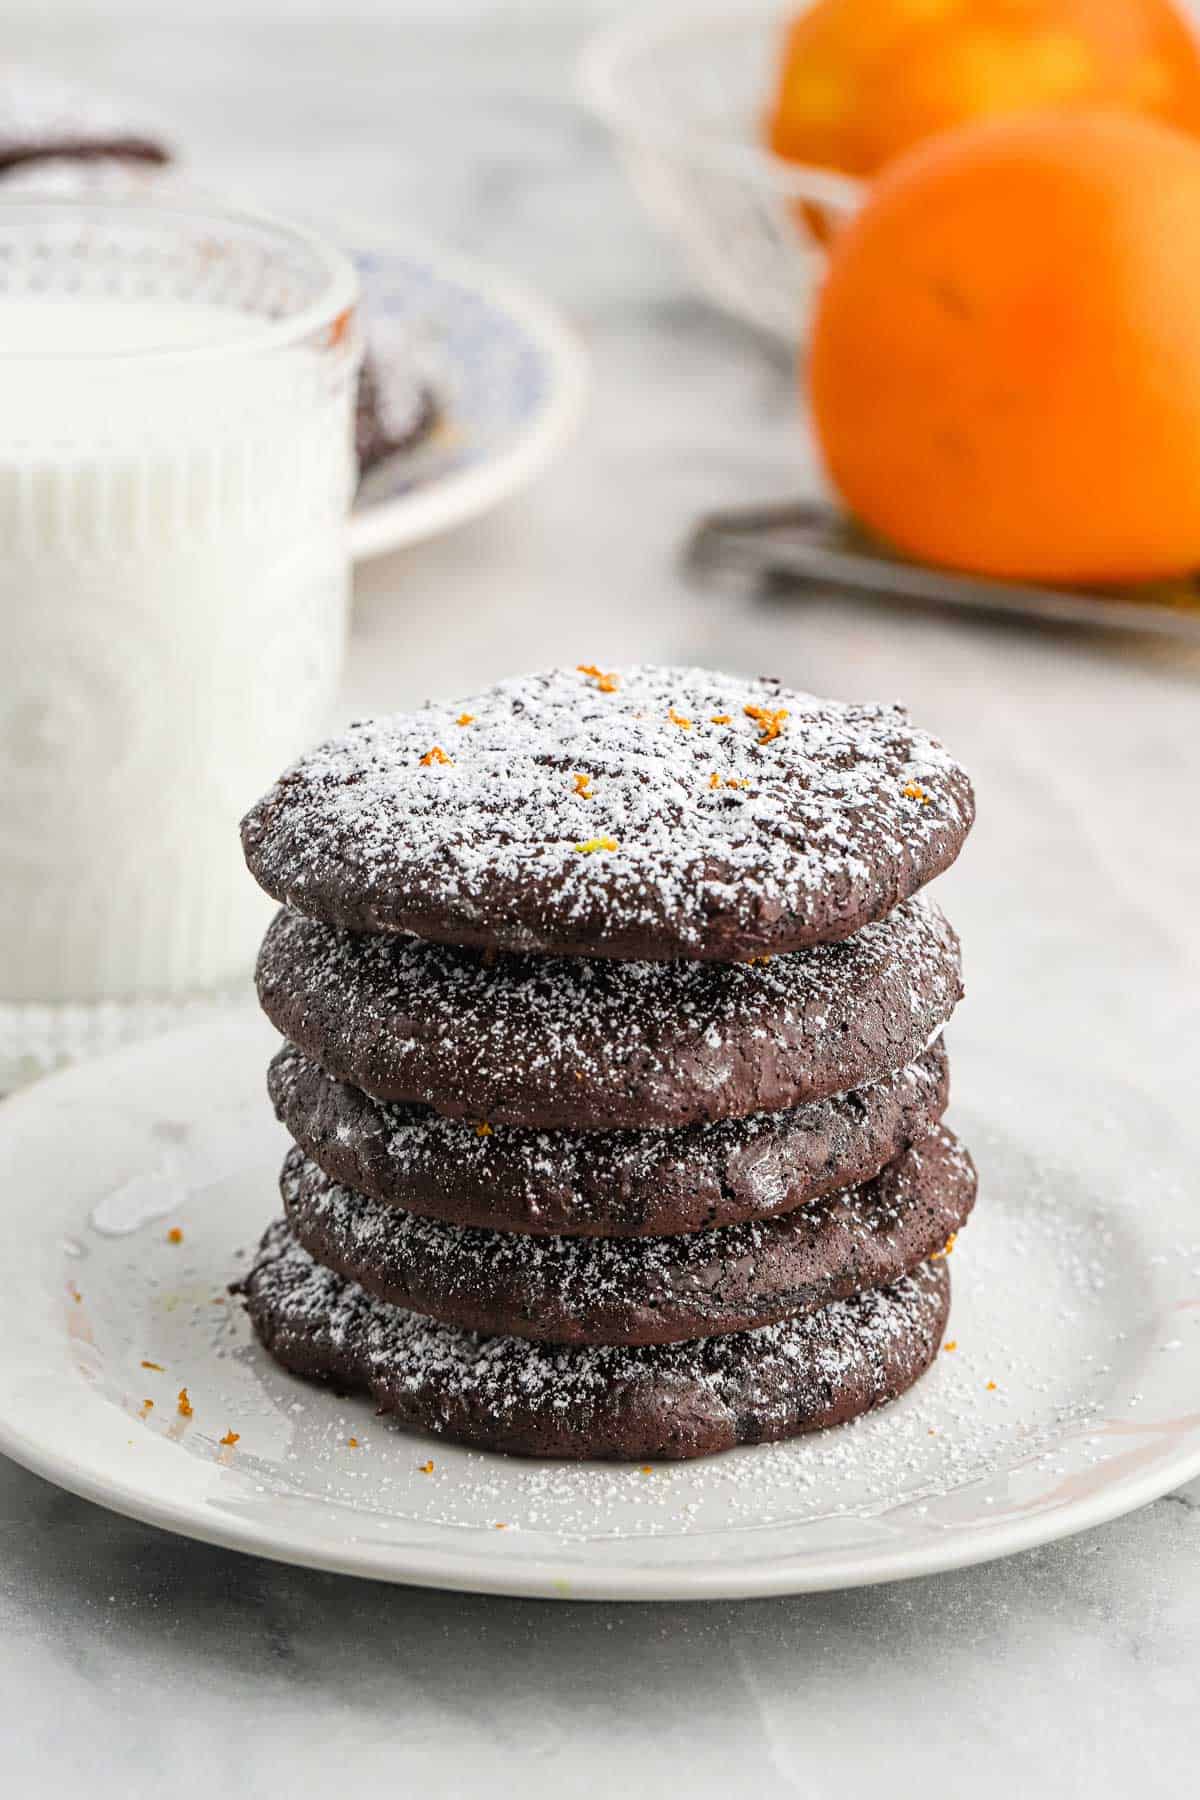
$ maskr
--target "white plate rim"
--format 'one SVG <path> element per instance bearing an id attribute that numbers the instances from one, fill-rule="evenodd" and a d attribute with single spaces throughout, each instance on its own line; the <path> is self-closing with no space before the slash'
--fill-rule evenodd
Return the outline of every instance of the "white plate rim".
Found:
<path id="1" fill-rule="evenodd" d="M 1143 1506 L 1200 1475 L 1200 1423 L 1146 1468 L 1126 1470 L 1066 1504 L 943 1535 L 924 1544 L 884 1544 L 823 1552 L 819 1564 L 809 1554 L 772 1554 L 771 1559 L 727 1568 L 711 1561 L 653 1569 L 571 1562 L 569 1584 L 563 1578 L 563 1564 L 541 1554 L 515 1562 L 498 1552 L 473 1548 L 467 1536 L 435 1545 L 338 1542 L 276 1521 L 268 1525 L 205 1506 L 202 1496 L 184 1501 L 146 1491 L 145 1483 L 96 1469 L 72 1451 L 71 1415 L 93 1404 L 87 1384 L 79 1380 L 47 1430 L 46 1415 L 19 1396 L 8 1377 L 9 1359 L 0 1356 L 0 1452 L 44 1479 L 111 1511 L 192 1539 L 285 1563 L 401 1584 L 520 1597 L 650 1601 L 751 1598 L 831 1590 L 908 1579 L 983 1563 L 1089 1530 Z M 0 1148 L 10 1121 L 36 1113 L 51 1098 L 120 1078 L 127 1069 L 151 1064 L 166 1040 L 160 1037 L 61 1072 L 7 1099 L 0 1108 Z M 196 1055 L 219 1044 L 221 1032 L 246 1032 L 247 1015 L 237 1014 L 170 1033 L 170 1041 L 189 1043 Z"/>
<path id="2" fill-rule="evenodd" d="M 425 540 L 478 517 L 532 481 L 565 445 L 579 424 L 589 387 L 589 363 L 580 338 L 553 306 L 523 283 L 484 262 L 455 251 L 448 251 L 416 234 L 362 230 L 354 235 L 354 250 L 401 256 L 422 262 L 439 277 L 470 290 L 496 311 L 504 313 L 544 355 L 549 373 L 547 399 L 539 412 L 500 451 L 471 467 L 446 474 L 413 491 L 353 509 L 349 524 L 350 553 L 358 563 Z"/>

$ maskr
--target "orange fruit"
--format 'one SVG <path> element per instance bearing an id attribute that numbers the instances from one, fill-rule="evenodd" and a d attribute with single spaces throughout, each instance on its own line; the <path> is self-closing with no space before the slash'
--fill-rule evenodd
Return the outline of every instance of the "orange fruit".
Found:
<path id="1" fill-rule="evenodd" d="M 795 19 L 787 33 L 778 87 L 766 126 L 770 146 L 790 160 L 868 175 L 925 137 L 975 119 L 1060 106 L 1117 108 L 1148 114 L 1200 134 L 1200 49 L 1191 29 L 1170 0 L 819 0 Z"/>
<path id="2" fill-rule="evenodd" d="M 1200 568 L 1200 143 L 1168 127 L 1126 115 L 1054 113 L 971 126 L 930 141 L 885 171 L 862 210 L 836 240 L 816 313 L 809 366 L 815 426 L 829 472 L 850 507 L 869 527 L 911 557 L 986 574 L 1043 581 L 1139 581 Z"/>

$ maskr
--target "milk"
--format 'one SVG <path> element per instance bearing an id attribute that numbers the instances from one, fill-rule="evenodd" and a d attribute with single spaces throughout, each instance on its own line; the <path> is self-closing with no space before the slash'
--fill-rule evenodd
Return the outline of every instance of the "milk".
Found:
<path id="1" fill-rule="evenodd" d="M 340 668 L 347 597 L 346 516 L 350 490 L 350 379 L 309 343 L 265 342 L 263 319 L 199 299 L 0 296 L 0 1003 L 144 1001 L 218 987 L 247 973 L 270 907 L 243 869 L 237 819 L 273 777 L 323 729 Z"/>

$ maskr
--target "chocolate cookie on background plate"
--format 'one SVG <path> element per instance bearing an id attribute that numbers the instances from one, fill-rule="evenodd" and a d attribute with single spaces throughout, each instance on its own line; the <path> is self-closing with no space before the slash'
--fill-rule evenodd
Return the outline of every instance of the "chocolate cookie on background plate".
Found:
<path id="1" fill-rule="evenodd" d="M 364 722 L 303 757 L 246 816 L 242 828 L 247 864 L 270 895 L 306 917 L 349 929 L 405 933 L 460 946 L 577 957 L 734 962 L 839 941 L 881 918 L 954 861 L 973 819 L 969 779 L 938 741 L 909 725 L 902 707 L 827 702 L 766 679 L 749 680 L 703 670 L 638 667 L 617 674 L 589 665 L 505 681 L 465 701 Z"/>

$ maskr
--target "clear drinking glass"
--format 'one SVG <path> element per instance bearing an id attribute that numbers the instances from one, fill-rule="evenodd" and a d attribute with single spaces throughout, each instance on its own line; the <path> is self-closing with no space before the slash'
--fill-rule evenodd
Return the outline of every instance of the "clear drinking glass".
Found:
<path id="1" fill-rule="evenodd" d="M 323 726 L 340 674 L 350 580 L 345 526 L 353 482 L 352 407 L 360 348 L 355 271 L 345 258 L 309 235 L 271 221 L 188 204 L 30 200 L 0 203 L 0 1084 L 141 1030 L 158 1014 L 245 978 L 270 907 L 243 869 L 236 830 L 241 812 Z"/>

